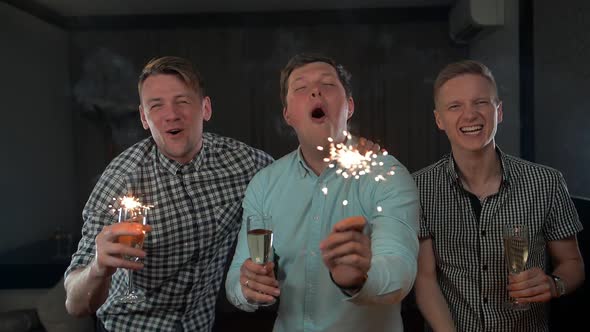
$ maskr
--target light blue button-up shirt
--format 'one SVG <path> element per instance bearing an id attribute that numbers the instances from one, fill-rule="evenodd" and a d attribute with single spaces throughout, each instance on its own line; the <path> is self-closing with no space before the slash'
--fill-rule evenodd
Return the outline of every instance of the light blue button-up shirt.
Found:
<path id="1" fill-rule="evenodd" d="M 419 210 L 418 193 L 412 178 L 404 166 L 391 156 L 380 156 L 378 161 L 384 162 L 383 168 L 358 179 L 344 178 L 336 172 L 336 168 L 326 168 L 319 177 L 307 166 L 298 149 L 262 170 L 252 179 L 245 194 L 243 220 L 234 257 L 229 270 L 226 282 L 227 298 L 237 307 L 246 311 L 257 310 L 256 306 L 248 303 L 243 295 L 239 281 L 241 264 L 249 257 L 245 222 L 247 215 L 271 215 L 274 238 L 273 244 L 275 255 L 279 256 L 277 277 L 281 292 L 277 318 L 275 322 L 274 331 L 284 332 L 311 331 L 402 331 L 403 327 L 400 312 L 402 298 L 410 291 L 416 275 L 419 244 L 417 238 Z M 364 216 L 370 223 L 370 234 L 373 258 L 365 285 L 358 293 L 350 297 L 343 293 L 332 281 L 328 269 L 323 263 L 319 246 L 320 242 L 327 237 L 336 223 L 345 218 L 357 215 Z M 388 171 L 393 167 L 396 174 L 386 177 L 385 181 L 375 181 L 374 175 Z"/>

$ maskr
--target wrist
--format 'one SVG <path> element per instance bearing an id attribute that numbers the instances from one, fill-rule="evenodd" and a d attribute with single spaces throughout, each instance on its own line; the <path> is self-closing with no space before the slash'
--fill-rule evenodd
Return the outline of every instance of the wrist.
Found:
<path id="1" fill-rule="evenodd" d="M 564 281 L 559 276 L 551 274 L 550 276 L 553 282 L 553 286 L 555 291 L 554 296 L 556 298 L 558 298 L 566 294 L 566 287 Z"/>
<path id="2" fill-rule="evenodd" d="M 357 293 L 361 290 L 365 283 L 368 278 L 368 275 L 366 274 L 363 275 L 357 283 L 356 281 L 353 285 L 343 286 L 339 284 L 335 281 L 331 272 L 330 273 L 330 277 L 333 283 L 340 289 L 344 292 L 349 295 L 353 295 Z"/>
<path id="3" fill-rule="evenodd" d="M 108 272 L 108 267 L 101 267 L 98 261 L 95 257 L 89 266 L 88 277 L 95 279 L 104 279 L 109 277 L 113 274 Z"/>

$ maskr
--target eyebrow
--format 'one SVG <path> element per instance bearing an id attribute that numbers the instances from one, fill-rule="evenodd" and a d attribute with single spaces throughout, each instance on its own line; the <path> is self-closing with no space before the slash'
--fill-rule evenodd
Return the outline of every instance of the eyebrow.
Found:
<path id="1" fill-rule="evenodd" d="M 161 98 L 151 98 L 147 100 L 146 103 L 147 104 L 149 104 L 153 102 L 161 102 Z"/>
<path id="2" fill-rule="evenodd" d="M 158 97 L 154 97 L 156 98 L 151 98 L 146 101 L 147 104 L 154 102 L 161 102 L 162 100 L 162 98 Z M 173 96 L 174 101 L 175 100 L 181 98 L 189 98 L 191 97 L 187 94 L 180 94 Z"/>
<path id="3" fill-rule="evenodd" d="M 328 71 L 324 72 L 323 72 L 319 75 L 322 77 L 337 77 L 334 74 Z M 298 76 L 297 78 L 293 79 L 292 83 L 294 83 L 296 82 L 304 79 L 304 76 Z"/>

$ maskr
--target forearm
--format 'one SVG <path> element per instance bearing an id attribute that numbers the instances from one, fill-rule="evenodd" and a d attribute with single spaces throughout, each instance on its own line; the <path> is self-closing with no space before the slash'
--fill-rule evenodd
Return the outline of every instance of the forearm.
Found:
<path id="1" fill-rule="evenodd" d="M 585 279 L 584 263 L 581 257 L 576 259 L 565 260 L 556 265 L 554 270 L 553 270 L 552 274 L 557 276 L 561 278 L 565 285 L 566 294 L 572 293 L 574 291 L 581 285 Z"/>
<path id="2" fill-rule="evenodd" d="M 417 304 L 420 311 L 434 332 L 447 331 L 455 331 L 455 326 L 447 303 L 435 279 L 433 281 L 431 278 L 417 277 L 415 291 Z"/>
<path id="3" fill-rule="evenodd" d="M 397 256 L 381 256 L 373 259 L 368 275 L 367 279 L 361 290 L 349 299 L 352 303 L 363 305 L 386 304 L 392 304 L 401 302 L 411 289 L 415 278 L 417 268 L 415 262 L 408 261 L 407 257 Z"/>
<path id="4" fill-rule="evenodd" d="M 96 271 L 94 259 L 91 264 L 86 267 L 76 270 L 70 273 L 65 280 L 64 284 L 66 292 L 66 308 L 69 314 L 79 317 L 89 315 L 95 313 L 106 300 L 108 296 L 111 281 L 111 277 L 100 276 Z"/>
<path id="5" fill-rule="evenodd" d="M 225 286 L 226 288 L 226 296 L 229 302 L 239 309 L 249 312 L 255 311 L 257 308 L 257 306 L 248 303 L 241 290 L 241 286 L 239 281 L 240 277 L 239 266 L 237 270 L 229 271 L 227 277 Z"/>

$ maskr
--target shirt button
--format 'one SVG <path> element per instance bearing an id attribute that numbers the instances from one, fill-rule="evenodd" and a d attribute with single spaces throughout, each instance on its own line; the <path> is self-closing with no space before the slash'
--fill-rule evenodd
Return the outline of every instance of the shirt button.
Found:
<path id="1" fill-rule="evenodd" d="M 481 236 L 484 237 L 486 236 L 486 231 L 484 230 L 482 231 L 481 232 Z"/>
<path id="2" fill-rule="evenodd" d="M 482 267 L 483 271 L 487 271 L 488 267 L 485 263 Z"/>
<path id="3" fill-rule="evenodd" d="M 314 216 L 313 219 L 314 221 L 318 221 L 319 220 L 319 216 Z"/>
<path id="4" fill-rule="evenodd" d="M 486 304 L 487 304 L 488 300 L 487 297 L 483 297 L 483 303 Z"/>

